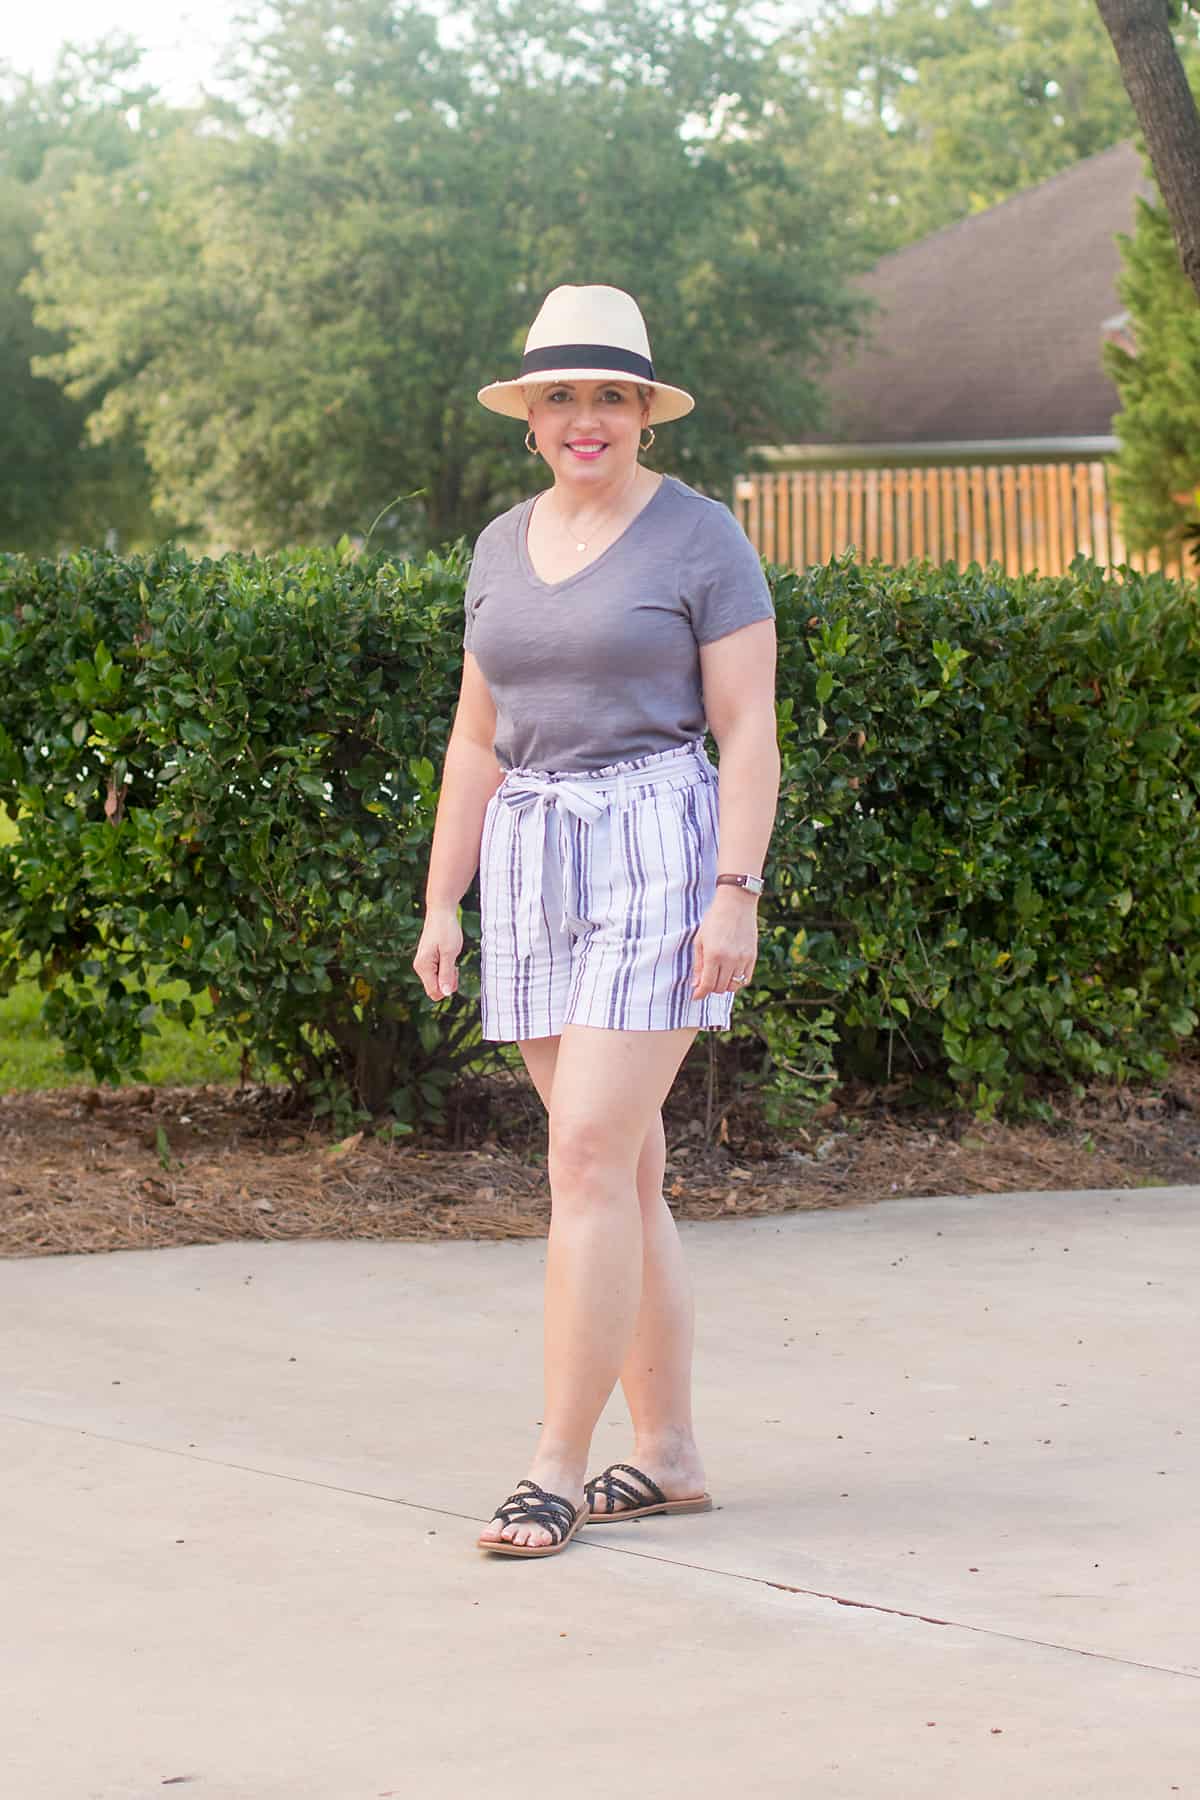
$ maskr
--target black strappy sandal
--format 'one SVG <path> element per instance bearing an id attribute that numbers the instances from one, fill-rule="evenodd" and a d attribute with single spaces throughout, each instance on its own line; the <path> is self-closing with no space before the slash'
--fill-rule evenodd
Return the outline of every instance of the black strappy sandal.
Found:
<path id="1" fill-rule="evenodd" d="M 577 1507 L 563 1497 L 548 1493 L 529 1479 L 518 1484 L 518 1489 L 502 1503 L 493 1516 L 504 1525 L 527 1523 L 544 1528 L 554 1535 L 554 1543 L 539 1546 L 519 1545 L 503 1540 L 477 1540 L 477 1547 L 486 1552 L 524 1558 L 546 1557 L 560 1553 L 588 1517 L 588 1506 Z"/>
<path id="2" fill-rule="evenodd" d="M 658 1485 L 641 1471 L 628 1464 L 613 1464 L 598 1476 L 584 1482 L 589 1509 L 587 1521 L 591 1526 L 651 1516 L 706 1512 L 713 1509 L 712 1497 L 707 1494 L 685 1500 L 669 1500 Z M 620 1477 L 622 1473 L 631 1476 L 643 1485 L 644 1492 L 639 1492 Z M 597 1495 L 607 1503 L 605 1510 L 596 1510 Z"/>

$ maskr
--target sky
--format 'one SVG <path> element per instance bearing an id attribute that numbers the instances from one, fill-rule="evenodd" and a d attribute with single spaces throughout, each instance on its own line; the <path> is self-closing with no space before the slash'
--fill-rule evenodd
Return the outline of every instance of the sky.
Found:
<path id="1" fill-rule="evenodd" d="M 117 31 L 131 36 L 148 51 L 144 74 L 173 100 L 181 103 L 193 95 L 199 82 L 213 77 L 219 52 L 232 32 L 232 21 L 237 0 L 38 0 L 8 9 L 0 45 L 0 57 L 18 69 L 43 79 L 50 73 L 59 47 L 67 40 L 87 45 Z"/>
<path id="2" fill-rule="evenodd" d="M 0 61 L 43 80 L 51 73 L 58 50 L 67 41 L 86 46 L 116 32 L 133 37 L 146 51 L 143 75 L 171 101 L 181 105 L 195 96 L 201 83 L 214 84 L 219 56 L 234 34 L 234 12 L 244 9 L 245 0 L 26 0 L 9 7 L 0 41 Z M 816 0 L 782 0 L 781 11 L 792 17 L 812 11 Z"/>

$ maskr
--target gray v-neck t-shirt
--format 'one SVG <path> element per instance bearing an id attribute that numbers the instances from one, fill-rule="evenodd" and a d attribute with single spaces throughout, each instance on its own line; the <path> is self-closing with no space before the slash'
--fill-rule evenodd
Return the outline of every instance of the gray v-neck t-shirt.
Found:
<path id="1" fill-rule="evenodd" d="M 497 707 L 495 754 L 502 767 L 549 771 L 588 771 L 668 750 L 702 736 L 706 726 L 698 649 L 749 624 L 773 617 L 773 604 L 758 555 L 728 507 L 665 475 L 657 490 L 620 536 L 587 566 L 557 582 L 544 582 L 532 567 L 525 536 L 534 498 L 525 500 L 487 524 L 477 541 L 466 587 L 464 645 L 476 658 Z"/>

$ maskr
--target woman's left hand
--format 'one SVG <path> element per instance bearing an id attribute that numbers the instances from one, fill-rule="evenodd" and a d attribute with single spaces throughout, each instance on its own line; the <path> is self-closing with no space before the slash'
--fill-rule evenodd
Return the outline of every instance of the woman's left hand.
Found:
<path id="1" fill-rule="evenodd" d="M 738 992 L 747 985 L 752 975 L 757 955 L 757 907 L 755 899 L 740 888 L 722 885 L 717 891 L 701 922 L 694 946 L 694 974 L 692 1000 L 700 1000 L 713 993 Z M 746 981 L 731 981 L 733 975 L 744 976 Z"/>

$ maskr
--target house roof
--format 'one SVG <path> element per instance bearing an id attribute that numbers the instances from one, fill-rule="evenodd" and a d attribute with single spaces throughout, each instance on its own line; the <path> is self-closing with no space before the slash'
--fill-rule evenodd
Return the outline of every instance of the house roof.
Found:
<path id="1" fill-rule="evenodd" d="M 810 443 L 877 444 L 1069 437 L 1106 434 L 1119 402 L 1101 363 L 1101 344 L 1121 328 L 1121 305 L 1115 286 L 1121 258 L 1115 234 L 1133 230 L 1136 195 L 1154 193 L 1134 145 L 1124 142 L 998 204 L 886 256 L 855 284 L 881 308 L 868 323 L 870 338 L 835 360 L 824 385 L 830 408 L 830 429 L 807 438 Z"/>

